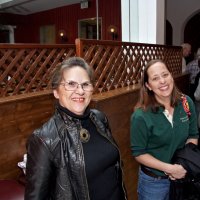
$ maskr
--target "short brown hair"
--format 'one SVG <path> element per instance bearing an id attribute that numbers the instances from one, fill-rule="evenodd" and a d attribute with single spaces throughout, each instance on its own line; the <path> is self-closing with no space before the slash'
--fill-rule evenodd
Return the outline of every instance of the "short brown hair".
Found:
<path id="1" fill-rule="evenodd" d="M 51 79 L 51 83 L 52 89 L 57 89 L 59 85 L 62 80 L 63 76 L 63 72 L 74 67 L 78 66 L 84 69 L 87 73 L 89 77 L 91 82 L 93 83 L 94 79 L 94 74 L 93 70 L 87 63 L 83 58 L 77 57 L 71 57 L 65 60 L 61 63 L 58 64 L 53 72 L 52 78 Z"/>

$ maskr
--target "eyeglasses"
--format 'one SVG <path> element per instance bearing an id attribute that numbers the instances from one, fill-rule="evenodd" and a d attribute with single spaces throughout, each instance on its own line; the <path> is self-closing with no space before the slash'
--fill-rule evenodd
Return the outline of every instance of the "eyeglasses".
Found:
<path id="1" fill-rule="evenodd" d="M 92 83 L 88 82 L 85 82 L 80 84 L 74 81 L 67 81 L 63 83 L 60 83 L 60 85 L 63 85 L 65 89 L 65 90 L 70 91 L 74 91 L 78 88 L 79 84 L 83 90 L 86 91 L 90 92 L 93 91 L 93 87 Z"/>

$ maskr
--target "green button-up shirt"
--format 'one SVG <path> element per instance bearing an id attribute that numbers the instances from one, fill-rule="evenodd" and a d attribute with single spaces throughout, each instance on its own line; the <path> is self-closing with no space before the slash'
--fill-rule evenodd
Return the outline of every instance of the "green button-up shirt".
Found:
<path id="1" fill-rule="evenodd" d="M 197 119 L 194 105 L 191 99 L 187 96 L 188 101 L 191 114 L 189 118 L 188 114 L 184 110 L 181 100 L 178 104 L 174 109 L 173 118 L 173 124 L 171 124 L 163 112 L 164 110 L 161 106 L 157 113 L 152 112 L 151 110 L 143 111 L 142 109 L 138 109 L 132 114 L 131 119 L 131 145 L 132 155 L 136 156 L 147 153 L 164 162 L 170 163 L 173 155 L 176 150 L 184 146 L 185 143 L 188 138 L 198 138 L 199 135 L 197 125 Z M 158 175 L 162 175 L 164 173 L 156 170 L 152 170 Z"/>

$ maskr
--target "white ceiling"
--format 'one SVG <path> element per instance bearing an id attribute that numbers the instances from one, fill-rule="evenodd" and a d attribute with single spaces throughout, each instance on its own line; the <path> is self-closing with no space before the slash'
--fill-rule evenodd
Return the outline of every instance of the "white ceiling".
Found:
<path id="1" fill-rule="evenodd" d="M 80 3 L 81 0 L 0 0 L 0 12 L 3 13 L 10 13 L 15 14 L 26 15 L 35 13 L 43 11 L 48 10 L 55 8 L 73 4 Z"/>

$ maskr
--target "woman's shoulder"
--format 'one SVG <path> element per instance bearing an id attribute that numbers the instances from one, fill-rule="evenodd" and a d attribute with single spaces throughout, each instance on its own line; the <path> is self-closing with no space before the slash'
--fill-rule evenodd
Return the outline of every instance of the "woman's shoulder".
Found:
<path id="1" fill-rule="evenodd" d="M 98 117 L 99 118 L 105 118 L 106 117 L 105 113 L 99 110 L 95 109 L 90 109 L 91 113 L 92 113 Z"/>
<path id="2" fill-rule="evenodd" d="M 135 108 L 133 114 L 137 115 L 145 113 L 143 112 L 145 111 L 141 108 Z"/>
<path id="3" fill-rule="evenodd" d="M 131 118 L 138 118 L 142 117 L 142 118 L 148 115 L 149 115 L 149 111 L 147 110 L 143 111 L 145 110 L 141 108 L 136 108 L 133 113 L 132 112 Z"/>
<path id="4" fill-rule="evenodd" d="M 193 104 L 194 103 L 191 97 L 185 94 L 183 94 L 182 99 L 182 101 L 187 100 L 187 101 L 189 104 Z"/>
<path id="5" fill-rule="evenodd" d="M 187 100 L 192 102 L 193 101 L 191 97 L 189 95 L 185 94 L 182 95 L 184 96 L 188 99 Z"/>
<path id="6" fill-rule="evenodd" d="M 103 121 L 107 118 L 105 113 L 99 110 L 95 109 L 90 109 L 90 112 L 94 115 L 95 115 L 97 119 L 100 119 L 100 121 Z"/>
<path id="7" fill-rule="evenodd" d="M 138 115 L 148 115 L 153 112 L 151 107 L 144 108 L 140 107 L 136 108 L 135 108 L 133 113 L 137 114 Z"/>
<path id="8" fill-rule="evenodd" d="M 179 105 L 180 105 L 182 109 L 184 109 L 186 113 L 190 116 L 191 114 L 191 112 L 195 112 L 195 106 L 193 100 L 187 95 L 182 95 L 182 97 L 181 101 Z"/>
<path id="9" fill-rule="evenodd" d="M 37 137 L 43 140 L 43 141 L 51 139 L 51 140 L 56 138 L 57 136 L 57 131 L 55 131 L 56 127 L 55 116 L 52 116 L 49 120 L 45 122 L 42 126 L 34 130 L 33 135 L 32 133 L 33 137 Z"/>

